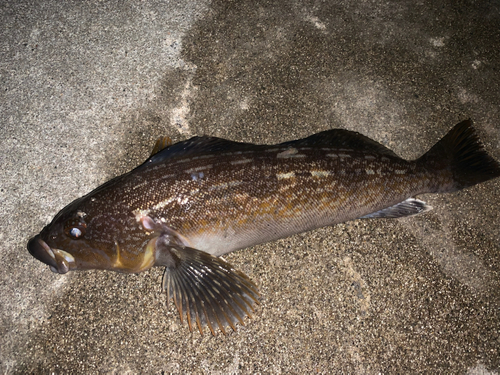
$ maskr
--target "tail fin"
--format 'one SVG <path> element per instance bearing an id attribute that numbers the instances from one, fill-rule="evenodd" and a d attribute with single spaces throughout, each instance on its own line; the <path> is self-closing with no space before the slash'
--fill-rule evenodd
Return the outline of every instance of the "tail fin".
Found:
<path id="1" fill-rule="evenodd" d="M 451 130 L 425 154 L 418 161 L 427 169 L 437 173 L 436 186 L 436 192 L 449 192 L 459 190 L 500 176 L 500 164 L 485 151 L 474 128 L 471 120 L 469 119 L 458 124 Z"/>

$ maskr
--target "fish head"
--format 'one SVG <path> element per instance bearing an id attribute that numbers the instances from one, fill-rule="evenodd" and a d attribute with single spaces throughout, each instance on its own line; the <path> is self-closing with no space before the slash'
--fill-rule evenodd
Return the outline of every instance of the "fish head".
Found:
<path id="1" fill-rule="evenodd" d="M 106 202 L 89 196 L 78 199 L 71 203 L 58 213 L 51 222 L 40 233 L 29 240 L 27 247 L 30 254 L 40 261 L 48 265 L 53 272 L 63 274 L 73 270 L 105 269 L 123 272 L 139 272 L 151 267 L 154 262 L 154 254 L 150 251 L 146 254 L 135 249 L 147 248 L 148 239 L 143 230 L 139 231 L 133 216 L 127 215 L 125 210 L 120 210 L 117 202 Z M 138 238 L 138 241 L 132 242 L 121 241 L 122 238 Z"/>
<path id="2" fill-rule="evenodd" d="M 53 272 L 64 274 L 71 270 L 80 269 L 91 269 L 96 267 L 99 256 L 99 251 L 105 253 L 87 234 L 89 228 L 88 224 L 91 219 L 84 209 L 85 203 L 83 199 L 79 199 L 68 205 L 55 216 L 51 223 L 46 226 L 40 233 L 29 240 L 27 247 L 31 255 L 42 262 L 48 265 Z"/>

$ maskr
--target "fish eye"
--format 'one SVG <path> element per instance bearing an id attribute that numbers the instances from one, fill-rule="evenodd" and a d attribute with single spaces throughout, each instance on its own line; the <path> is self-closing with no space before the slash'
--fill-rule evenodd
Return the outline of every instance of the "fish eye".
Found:
<path id="1" fill-rule="evenodd" d="M 69 235 L 75 239 L 76 239 L 80 238 L 83 234 L 81 230 L 78 227 L 74 227 L 69 230 Z"/>
<path id="2" fill-rule="evenodd" d="M 73 219 L 68 221 L 65 226 L 64 231 L 70 238 L 75 240 L 80 239 L 85 235 L 86 229 L 86 224 L 79 218 L 77 219 Z"/>

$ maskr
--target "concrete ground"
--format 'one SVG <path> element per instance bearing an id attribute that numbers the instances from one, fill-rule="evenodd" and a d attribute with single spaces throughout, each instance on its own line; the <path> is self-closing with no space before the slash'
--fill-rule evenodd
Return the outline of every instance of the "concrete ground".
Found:
<path id="1" fill-rule="evenodd" d="M 107 180 L 143 162 L 158 136 L 167 135 L 178 141 L 201 133 L 241 141 L 273 143 L 307 136 L 322 130 L 339 127 L 362 132 L 408 159 L 421 155 L 457 122 L 472 117 L 489 152 L 500 161 L 500 6 L 499 2 L 413 1 L 255 1 L 21 1 L 0 3 L 0 166 L 0 373 L 126 373 L 444 373 L 499 374 L 500 364 L 500 179 L 453 194 L 423 196 L 435 209 L 417 218 L 355 221 L 295 236 L 230 254 L 226 259 L 257 282 L 263 297 L 253 319 L 228 336 L 190 333 L 161 291 L 161 268 L 135 275 L 95 271 L 54 274 L 25 250 L 28 239 L 41 230 L 61 208 Z"/>

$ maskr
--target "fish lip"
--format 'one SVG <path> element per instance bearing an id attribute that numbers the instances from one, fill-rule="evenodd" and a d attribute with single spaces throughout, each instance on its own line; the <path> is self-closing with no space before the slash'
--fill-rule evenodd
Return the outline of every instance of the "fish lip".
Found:
<path id="1" fill-rule="evenodd" d="M 70 270 L 68 262 L 64 259 L 61 259 L 59 252 L 59 250 L 50 248 L 45 241 L 41 239 L 39 234 L 28 241 L 27 248 L 30 254 L 37 259 L 50 267 L 51 270 L 56 273 L 65 274 Z"/>

